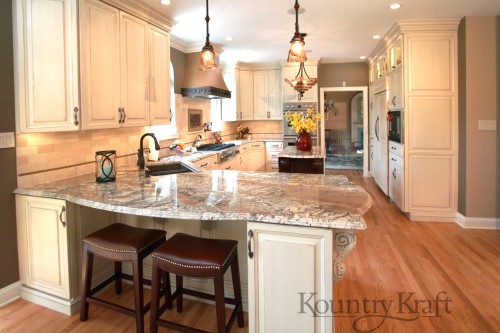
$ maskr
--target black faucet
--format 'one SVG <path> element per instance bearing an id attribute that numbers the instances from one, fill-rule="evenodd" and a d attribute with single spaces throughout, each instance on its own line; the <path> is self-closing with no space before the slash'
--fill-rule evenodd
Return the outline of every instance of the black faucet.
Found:
<path id="1" fill-rule="evenodd" d="M 154 141 L 155 145 L 155 149 L 158 151 L 160 150 L 160 146 L 154 134 L 155 133 L 146 133 L 141 137 L 140 142 L 140 147 L 138 151 L 138 159 L 137 166 L 138 164 L 140 170 L 144 169 L 145 167 L 145 162 L 143 154 L 144 154 L 143 141 L 143 139 L 147 136 L 151 136 Z"/>

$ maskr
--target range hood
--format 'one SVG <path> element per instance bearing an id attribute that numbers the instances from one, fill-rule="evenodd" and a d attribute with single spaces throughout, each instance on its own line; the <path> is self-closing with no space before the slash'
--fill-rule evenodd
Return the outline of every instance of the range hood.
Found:
<path id="1" fill-rule="evenodd" d="M 192 53 L 186 55 L 185 69 L 183 87 L 181 90 L 181 96 L 186 97 L 201 98 L 210 99 L 231 98 L 231 91 L 229 91 L 223 79 L 221 69 L 219 68 L 208 71 L 203 71 L 199 70 L 199 53 Z"/>

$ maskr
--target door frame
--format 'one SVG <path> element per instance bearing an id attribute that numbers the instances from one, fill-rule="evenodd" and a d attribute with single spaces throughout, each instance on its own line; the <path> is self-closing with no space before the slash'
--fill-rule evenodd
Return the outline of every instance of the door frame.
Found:
<path id="1" fill-rule="evenodd" d="M 322 150 L 326 151 L 325 140 L 325 127 L 324 116 L 325 112 L 324 107 L 324 96 L 326 92 L 362 92 L 363 96 L 363 129 L 364 133 L 363 138 L 363 145 L 364 149 L 363 158 L 363 177 L 370 177 L 369 171 L 368 160 L 368 149 L 367 151 L 368 143 L 368 86 L 356 86 L 352 87 L 324 87 L 320 88 L 320 103 L 319 108 L 321 116 L 321 146 Z"/>

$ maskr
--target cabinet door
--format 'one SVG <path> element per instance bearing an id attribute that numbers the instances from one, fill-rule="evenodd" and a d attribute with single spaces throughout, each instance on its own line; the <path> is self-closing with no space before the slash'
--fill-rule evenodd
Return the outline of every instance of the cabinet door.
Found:
<path id="1" fill-rule="evenodd" d="M 379 146 L 377 161 L 378 164 L 377 169 L 377 183 L 382 191 L 386 194 L 388 194 L 388 161 L 387 142 L 380 141 L 378 144 Z"/>
<path id="2" fill-rule="evenodd" d="M 137 126 L 144 126 L 149 124 L 149 105 L 148 101 L 149 87 L 148 43 L 147 33 L 148 29 L 148 23 L 124 12 L 120 12 L 120 59 L 121 69 L 120 73 L 121 83 L 121 92 L 120 97 L 123 114 L 122 126 L 126 127 Z"/>
<path id="3" fill-rule="evenodd" d="M 14 11 L 14 37 L 16 88 L 16 96 L 18 107 L 18 131 L 23 132 L 60 131 L 78 130 L 79 126 L 79 92 L 78 55 L 77 0 L 23 0 L 13 1 Z"/>
<path id="4" fill-rule="evenodd" d="M 223 121 L 235 121 L 239 119 L 238 109 L 240 111 L 240 101 L 239 97 L 240 93 L 240 74 L 238 69 L 230 68 L 223 70 L 223 75 L 224 81 L 231 92 L 231 99 L 221 99 L 222 109 L 222 115 L 221 117 Z"/>
<path id="5" fill-rule="evenodd" d="M 69 265 L 68 260 L 68 232 L 66 216 L 66 203 L 62 200 L 16 195 L 17 230 L 21 283 L 54 296 L 70 299 Z"/>
<path id="6" fill-rule="evenodd" d="M 318 100 L 318 84 L 315 84 L 315 85 L 305 92 L 301 100 L 303 102 L 317 102 Z M 318 77 L 317 72 L 317 67 L 315 66 L 305 66 L 305 69 L 310 78 L 316 78 Z"/>
<path id="7" fill-rule="evenodd" d="M 390 110 L 400 110 L 403 106 L 403 98 L 402 75 L 402 67 L 398 67 L 400 68 L 395 69 L 390 73 L 389 73 L 387 77 L 388 81 L 389 93 L 389 98 L 388 102 Z"/>
<path id="8" fill-rule="evenodd" d="M 314 316 L 305 302 L 309 300 L 308 304 L 332 300 L 332 265 L 332 239 L 333 235 L 331 229 L 310 228 L 247 222 L 248 248 L 249 331 L 262 333 L 269 332 L 332 332 L 332 324 L 333 311 L 327 315 Z"/>
<path id="9" fill-rule="evenodd" d="M 298 100 L 297 97 L 297 91 L 294 90 L 288 83 L 283 80 L 288 79 L 292 79 L 296 77 L 299 69 L 298 67 L 284 67 L 282 68 L 283 94 L 283 101 L 286 102 L 293 102 Z"/>
<path id="10" fill-rule="evenodd" d="M 150 26 L 149 31 L 149 41 L 150 47 L 149 62 L 150 66 L 149 71 L 149 100 L 151 125 L 165 125 L 171 123 L 171 108 L 170 65 L 170 38 L 168 33 L 154 26 Z"/>
<path id="11" fill-rule="evenodd" d="M 121 114 L 120 109 L 120 78 L 119 49 L 119 11 L 115 8 L 96 0 L 83 0 L 81 4 L 80 18 L 81 26 L 81 57 L 83 129 L 111 128 L 120 126 Z"/>
<path id="12" fill-rule="evenodd" d="M 251 171 L 265 171 L 266 169 L 266 159 L 265 148 L 264 143 L 251 143 L 250 149 L 248 155 L 248 170 Z"/>
<path id="13" fill-rule="evenodd" d="M 390 167 L 389 182 L 389 194 L 391 199 L 395 202 L 398 207 L 402 210 L 404 209 L 403 204 L 404 188 L 404 184 L 403 173 L 401 169 L 392 166 Z"/>
<path id="14" fill-rule="evenodd" d="M 254 96 L 254 120 L 263 120 L 268 119 L 268 86 L 267 71 L 255 71 L 253 80 L 254 84 L 253 86 Z"/>
<path id="15" fill-rule="evenodd" d="M 253 91 L 254 87 L 253 80 L 253 72 L 249 71 L 240 71 L 240 87 L 241 95 L 240 115 L 239 120 L 253 120 L 253 110 L 254 106 Z"/>
<path id="16" fill-rule="evenodd" d="M 250 154 L 248 153 L 244 153 L 246 154 L 241 154 L 237 156 L 237 165 L 235 170 L 242 171 L 253 171 L 251 170 L 249 165 L 250 163 Z"/>
<path id="17" fill-rule="evenodd" d="M 283 114 L 283 106 L 281 100 L 281 70 L 271 70 L 267 72 L 268 84 L 268 109 L 269 115 L 268 119 L 275 120 L 282 120 Z"/>

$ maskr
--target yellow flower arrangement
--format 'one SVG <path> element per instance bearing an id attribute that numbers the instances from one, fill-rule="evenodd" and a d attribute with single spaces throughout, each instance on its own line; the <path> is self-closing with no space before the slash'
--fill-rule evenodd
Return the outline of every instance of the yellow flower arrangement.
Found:
<path id="1" fill-rule="evenodd" d="M 296 132 L 299 133 L 303 131 L 309 133 L 316 130 L 318 126 L 318 122 L 320 121 L 321 117 L 320 113 L 315 112 L 311 109 L 309 109 L 305 112 L 293 112 L 289 111 L 285 113 L 285 117 L 287 121 L 289 121 L 290 126 L 293 127 Z"/>

